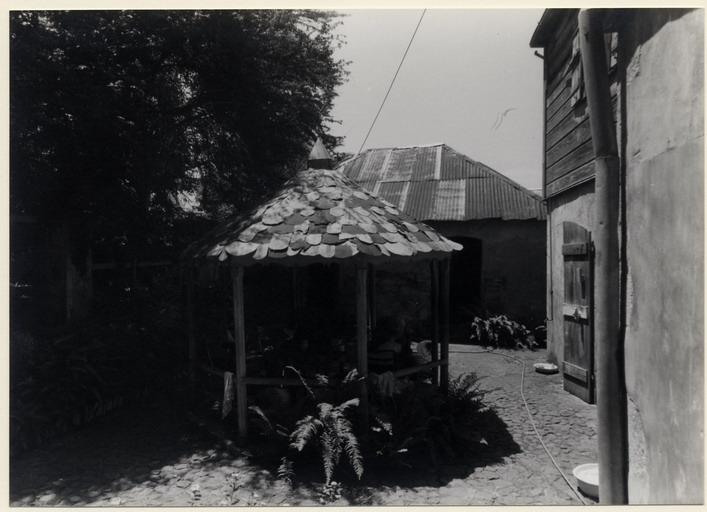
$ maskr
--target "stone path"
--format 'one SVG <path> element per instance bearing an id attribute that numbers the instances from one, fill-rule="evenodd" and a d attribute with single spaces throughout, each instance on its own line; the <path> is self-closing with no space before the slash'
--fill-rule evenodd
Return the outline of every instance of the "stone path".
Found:
<path id="1" fill-rule="evenodd" d="M 466 505 L 565 505 L 580 504 L 579 500 L 552 463 L 534 431 L 523 406 L 520 391 L 522 364 L 502 356 L 501 354 L 524 360 L 526 368 L 524 386 L 525 396 L 539 432 L 546 446 L 570 482 L 577 486 L 571 470 L 578 464 L 597 461 L 596 432 L 596 407 L 585 403 L 562 389 L 562 380 L 559 374 L 550 376 L 535 373 L 532 364 L 543 360 L 543 352 L 511 351 L 503 350 L 480 354 L 481 347 L 453 344 L 450 349 L 450 374 L 454 376 L 462 372 L 474 372 L 483 377 L 481 384 L 483 389 L 489 390 L 485 402 L 491 404 L 499 416 L 507 425 L 509 431 L 520 448 L 519 452 L 503 458 L 503 462 L 478 468 L 463 479 L 454 479 L 446 485 L 434 488 L 384 489 L 372 492 L 380 503 L 400 505 L 415 504 Z M 594 499 L 584 496 L 585 504 L 594 504 Z"/>
<path id="2" fill-rule="evenodd" d="M 22 455 L 11 463 L 10 485 L 11 506 L 57 506 L 88 505 L 139 506 L 314 505 L 319 504 L 316 489 L 303 487 L 291 492 L 269 472 L 251 461 L 246 452 L 237 457 L 223 449 L 215 449 L 213 439 L 189 425 L 182 415 L 162 400 L 148 406 L 128 408 L 41 448 Z M 359 504 L 382 505 L 549 505 L 580 504 L 578 499 L 552 464 L 532 428 L 520 398 L 521 364 L 497 354 L 506 354 L 526 361 L 525 395 L 539 431 L 552 454 L 573 485 L 572 468 L 581 463 L 596 461 L 596 409 L 563 391 L 560 375 L 546 376 L 533 372 L 532 363 L 543 360 L 543 352 L 498 351 L 492 354 L 477 354 L 479 346 L 451 345 L 451 375 L 472 371 L 483 377 L 481 384 L 488 392 L 485 401 L 493 406 L 517 445 L 516 453 L 504 456 L 495 464 L 449 468 L 451 474 L 434 485 L 425 485 L 361 487 L 339 499 L 334 505 Z"/>

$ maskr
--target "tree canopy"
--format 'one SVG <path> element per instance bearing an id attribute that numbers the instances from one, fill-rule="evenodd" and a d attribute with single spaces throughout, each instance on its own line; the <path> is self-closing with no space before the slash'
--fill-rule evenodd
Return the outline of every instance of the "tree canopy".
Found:
<path id="1" fill-rule="evenodd" d="M 345 62 L 335 59 L 334 48 L 342 43 L 334 33 L 335 13 L 304 10 L 247 10 L 239 11 L 34 11 L 10 13 L 11 211 L 45 218 L 62 219 L 91 232 L 94 238 L 131 244 L 169 243 L 167 227 L 183 212 L 174 204 L 178 193 L 202 189 L 202 207 L 213 218 L 233 209 L 243 209 L 295 171 L 320 128 L 328 124 L 337 86 L 346 79 Z M 324 133 L 326 142 L 332 147 L 338 141 Z"/>

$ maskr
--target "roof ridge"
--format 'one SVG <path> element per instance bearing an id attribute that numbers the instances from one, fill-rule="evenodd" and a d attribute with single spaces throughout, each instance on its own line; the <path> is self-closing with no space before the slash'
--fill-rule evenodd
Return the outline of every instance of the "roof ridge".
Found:
<path id="1" fill-rule="evenodd" d="M 483 193 L 501 194 L 490 199 L 491 203 L 480 206 L 481 210 L 475 213 L 464 212 L 463 217 L 481 218 L 499 208 L 514 218 L 544 218 L 545 205 L 543 198 L 506 175 L 479 161 L 471 158 L 445 143 L 431 146 L 436 149 L 425 149 L 420 146 L 412 146 L 392 148 L 370 148 L 344 161 L 337 166 L 337 171 L 362 185 L 367 184 L 364 188 L 397 198 L 399 193 L 408 196 L 408 185 L 415 187 L 416 206 L 410 206 L 410 214 L 417 216 L 439 200 L 438 193 L 429 191 L 424 193 L 416 187 L 456 187 L 453 183 L 466 183 L 463 187 L 467 190 L 475 189 Z M 411 168 L 412 163 L 405 155 L 409 148 L 413 148 L 411 157 L 417 163 Z M 395 165 L 387 156 L 383 160 L 383 155 L 395 154 L 398 150 L 402 150 L 395 159 Z M 389 187 L 398 187 L 405 187 L 405 192 L 394 192 Z M 446 170 L 441 177 L 438 171 L 440 165 Z M 422 193 L 426 198 L 418 197 Z M 434 165 L 435 173 L 431 170 Z"/>
<path id="2" fill-rule="evenodd" d="M 353 159 L 364 153 L 371 151 L 387 150 L 406 149 L 421 148 L 442 146 L 447 145 L 443 142 L 434 142 L 436 143 L 419 144 L 396 146 L 386 146 L 367 148 L 353 156 L 348 160 Z"/>

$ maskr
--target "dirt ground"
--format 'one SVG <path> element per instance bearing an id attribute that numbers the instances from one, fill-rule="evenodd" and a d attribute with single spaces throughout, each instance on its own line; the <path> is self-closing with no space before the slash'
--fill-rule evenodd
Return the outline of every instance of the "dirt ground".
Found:
<path id="1" fill-rule="evenodd" d="M 320 505 L 317 485 L 290 490 L 270 471 L 258 465 L 246 450 L 235 453 L 217 445 L 212 437 L 195 427 L 164 400 L 156 399 L 150 403 L 123 409 L 84 428 L 11 460 L 10 477 L 11 506 L 145 506 Z M 561 377 L 534 373 L 532 363 L 545 360 L 543 351 L 496 351 L 492 353 L 479 353 L 480 347 L 453 344 L 450 348 L 450 375 L 473 371 L 482 377 L 481 385 L 488 393 L 485 400 L 505 423 L 509 436 L 508 446 L 499 446 L 495 457 L 444 468 L 407 482 L 391 480 L 385 483 L 346 488 L 334 505 L 565 505 L 595 502 L 587 497 L 580 498 L 565 481 L 543 448 L 522 405 L 520 390 L 522 363 L 502 356 L 512 356 L 525 362 L 524 392 L 538 431 L 548 449 L 572 485 L 576 487 L 571 469 L 580 463 L 596 462 L 596 410 L 563 390 Z"/>

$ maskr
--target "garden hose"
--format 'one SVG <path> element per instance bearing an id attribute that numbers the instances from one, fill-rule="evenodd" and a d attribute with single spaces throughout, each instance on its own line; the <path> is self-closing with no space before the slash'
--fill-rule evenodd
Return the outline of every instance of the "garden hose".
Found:
<path id="1" fill-rule="evenodd" d="M 588 504 L 567 477 L 558 464 L 543 441 L 542 437 L 538 430 L 524 394 L 524 379 L 526 366 L 524 360 L 513 356 L 496 352 L 492 349 L 478 351 L 449 351 L 454 353 L 473 354 L 488 354 L 500 356 L 521 363 L 522 367 L 520 389 L 520 393 L 524 407 L 533 429 L 544 450 L 550 459 L 552 463 L 582 505 Z"/>

